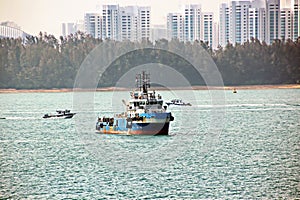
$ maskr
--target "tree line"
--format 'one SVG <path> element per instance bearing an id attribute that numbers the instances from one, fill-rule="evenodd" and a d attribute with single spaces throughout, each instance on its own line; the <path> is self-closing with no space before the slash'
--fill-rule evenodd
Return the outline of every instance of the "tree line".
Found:
<path id="1" fill-rule="evenodd" d="M 282 84 L 299 83 L 300 79 L 300 38 L 296 41 L 288 40 L 284 41 L 276 40 L 270 45 L 256 39 L 252 39 L 244 44 L 232 44 L 228 43 L 226 47 L 212 50 L 207 43 L 201 41 L 189 42 L 184 43 L 177 40 L 170 41 L 163 39 L 151 43 L 150 41 L 143 41 L 139 42 L 103 40 L 94 38 L 81 32 L 78 32 L 65 37 L 56 38 L 52 35 L 41 33 L 37 36 L 31 36 L 24 40 L 20 39 L 4 38 L 0 38 L 0 88 L 33 89 L 66 88 L 73 88 L 75 78 L 80 66 L 92 50 L 101 44 L 105 50 L 106 56 L 113 56 L 117 54 L 119 49 L 151 46 L 159 48 L 168 49 L 174 52 L 179 51 L 184 54 L 191 56 L 193 60 L 200 59 L 203 54 L 203 50 L 212 58 L 219 70 L 222 76 L 225 85 L 277 84 Z M 164 63 L 169 65 L 188 78 L 192 85 L 205 85 L 201 75 L 195 71 L 189 62 L 173 54 L 163 53 L 160 51 L 150 51 L 147 48 L 140 51 L 129 53 L 112 62 L 103 74 L 103 78 L 99 82 L 98 87 L 114 86 L 118 80 L 125 72 L 138 65 L 150 62 Z M 204 67 L 208 67 L 203 64 L 203 70 L 209 70 Z"/>

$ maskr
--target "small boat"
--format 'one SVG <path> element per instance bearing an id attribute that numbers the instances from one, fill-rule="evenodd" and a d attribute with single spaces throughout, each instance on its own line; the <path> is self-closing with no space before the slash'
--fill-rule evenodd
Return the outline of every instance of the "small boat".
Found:
<path id="1" fill-rule="evenodd" d="M 123 102 L 126 107 L 126 111 L 120 114 L 115 114 L 115 116 L 109 118 L 105 117 L 105 116 L 101 118 L 99 117 L 96 123 L 96 132 L 103 134 L 131 135 L 168 135 L 169 131 L 169 126 L 170 122 L 174 120 L 174 118 L 171 113 L 166 111 L 167 107 L 163 105 L 163 101 L 162 96 L 154 91 L 152 92 L 148 91 L 148 88 L 150 88 L 150 75 L 143 71 L 142 73 L 136 75 L 136 89 L 129 93 L 131 97 L 127 103 L 124 99 Z"/>
<path id="2" fill-rule="evenodd" d="M 0 117 L 0 119 L 7 119 L 4 117 Z"/>
<path id="3" fill-rule="evenodd" d="M 55 111 L 58 113 L 54 114 L 46 114 L 42 117 L 45 118 L 61 118 L 66 119 L 71 118 L 77 113 L 71 113 L 69 109 L 68 111 L 67 109 L 65 110 L 59 110 Z"/>
<path id="4" fill-rule="evenodd" d="M 171 105 L 182 106 L 191 106 L 191 103 L 186 103 L 181 100 L 183 99 L 173 99 L 170 101 L 165 103 L 169 106 Z"/>
<path id="5" fill-rule="evenodd" d="M 237 91 L 235 87 L 233 90 L 233 93 L 237 93 Z"/>

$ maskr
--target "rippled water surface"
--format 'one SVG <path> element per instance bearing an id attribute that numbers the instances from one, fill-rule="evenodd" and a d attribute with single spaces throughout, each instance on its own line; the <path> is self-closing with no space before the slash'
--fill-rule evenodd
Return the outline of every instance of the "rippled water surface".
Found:
<path id="1" fill-rule="evenodd" d="M 230 91 L 225 91 L 226 101 L 224 105 L 213 105 L 209 91 L 177 91 L 177 95 L 169 91 L 161 91 L 165 101 L 177 96 L 192 103 L 192 107 L 169 107 L 175 118 L 170 127 L 170 136 L 117 136 L 95 134 L 94 127 L 97 116 L 110 116 L 116 110 L 112 101 L 117 96 L 127 95 L 127 92 L 99 92 L 94 94 L 95 103 L 91 105 L 73 106 L 73 93 L 34 93 L 0 94 L 0 117 L 6 117 L 0 121 L 0 199 L 6 198 L 19 199 L 27 198 L 50 199 L 72 198 L 77 199 L 115 198 L 128 199 L 158 198 L 165 199 L 199 199 L 208 198 L 212 199 L 239 198 L 247 199 L 268 198 L 300 199 L 300 90 L 242 90 L 235 94 Z M 43 114 L 66 108 L 71 109 L 78 113 L 71 119 L 42 119 Z M 216 127 L 223 127 L 221 132 Z"/>

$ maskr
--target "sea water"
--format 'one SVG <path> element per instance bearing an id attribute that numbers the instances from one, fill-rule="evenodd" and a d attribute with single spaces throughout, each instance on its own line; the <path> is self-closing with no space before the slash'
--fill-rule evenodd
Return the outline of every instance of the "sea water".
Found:
<path id="1" fill-rule="evenodd" d="M 267 198 L 300 199 L 300 90 L 293 89 L 240 90 L 235 94 L 230 91 L 218 91 L 221 95 L 215 98 L 210 91 L 160 91 L 165 100 L 179 97 L 193 105 L 182 107 L 171 106 L 168 109 L 176 119 L 170 124 L 170 136 L 127 136 L 103 135 L 95 133 L 95 124 L 98 116 L 111 116 L 122 109 L 122 96 L 128 96 L 128 92 L 97 92 L 92 94 L 92 104 L 86 104 L 73 93 L 14 93 L 0 94 L 0 117 L 6 117 L 0 121 L 0 199 L 21 199 L 60 199 L 64 198 L 83 199 L 101 199 L 105 198 L 120 199 L 222 199 L 230 198 L 255 199 Z M 72 119 L 43 119 L 42 115 L 54 112 L 58 109 L 70 109 L 77 113 Z"/>

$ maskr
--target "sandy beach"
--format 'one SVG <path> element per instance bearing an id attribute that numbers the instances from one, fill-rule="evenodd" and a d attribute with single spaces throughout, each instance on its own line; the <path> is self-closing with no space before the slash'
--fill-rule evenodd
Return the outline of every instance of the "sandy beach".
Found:
<path id="1" fill-rule="evenodd" d="M 219 87 L 215 86 L 213 87 L 201 86 L 194 86 L 187 88 L 188 87 L 184 87 L 168 88 L 168 89 L 161 87 L 153 87 L 150 89 L 157 90 L 206 90 L 210 89 L 211 90 L 234 90 L 232 89 L 241 90 L 256 90 L 277 89 L 300 89 L 300 84 L 282 84 L 280 85 L 252 85 L 230 86 Z M 61 89 L 55 88 L 51 89 L 0 89 L 0 93 L 49 93 L 70 92 L 75 92 L 73 91 L 80 92 L 86 92 L 90 91 L 91 92 L 96 91 L 93 89 L 83 89 L 63 88 Z M 124 88 L 107 87 L 105 88 L 98 88 L 96 89 L 97 92 L 112 91 L 129 91 L 132 89 Z"/>

